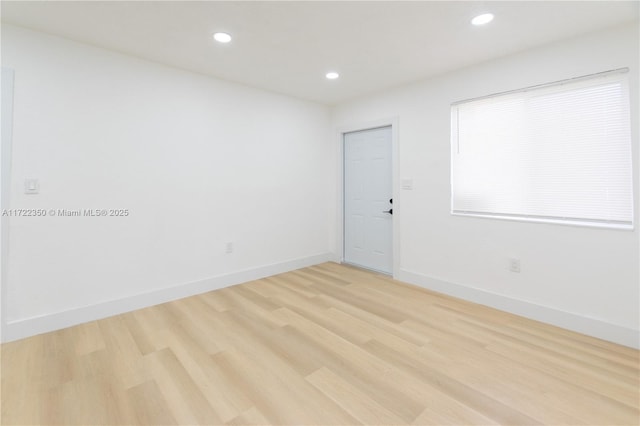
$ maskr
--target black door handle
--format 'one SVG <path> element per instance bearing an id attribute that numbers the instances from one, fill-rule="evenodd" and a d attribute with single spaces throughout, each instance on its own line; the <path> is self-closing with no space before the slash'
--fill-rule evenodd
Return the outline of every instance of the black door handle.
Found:
<path id="1" fill-rule="evenodd" d="M 393 209 L 391 209 L 387 211 L 383 211 L 383 213 L 388 213 L 392 215 L 393 213 Z"/>

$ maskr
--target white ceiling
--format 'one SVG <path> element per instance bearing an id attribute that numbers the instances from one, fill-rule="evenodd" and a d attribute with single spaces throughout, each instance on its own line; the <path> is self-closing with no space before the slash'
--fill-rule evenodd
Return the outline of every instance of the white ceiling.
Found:
<path id="1" fill-rule="evenodd" d="M 418 1 L 352 1 L 311 1 L 256 2 L 234 1 L 90 1 L 72 2 L 50 1 L 3 1 L 1 3 L 2 21 L 12 23 L 212 76 L 309 100 L 332 104 L 558 40 L 638 20 L 640 3 L 636 1 Z M 469 22 L 473 16 L 486 11 L 494 12 L 496 20 L 484 27 L 472 27 Z M 225 46 L 214 42 L 210 36 L 219 30 L 233 34 L 233 41 Z M 342 77 L 334 82 L 323 77 L 328 70 L 338 71 Z"/>

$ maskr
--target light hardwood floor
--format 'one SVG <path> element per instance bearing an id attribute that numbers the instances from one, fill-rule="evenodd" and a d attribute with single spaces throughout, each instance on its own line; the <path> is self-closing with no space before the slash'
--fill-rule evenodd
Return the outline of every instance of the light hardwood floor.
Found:
<path id="1" fill-rule="evenodd" d="M 2 424 L 233 424 L 321 425 L 386 424 L 558 424 L 637 425 L 639 421 L 639 355 L 638 351 L 420 289 L 377 274 L 333 263 L 328 263 L 2 345 Z"/>

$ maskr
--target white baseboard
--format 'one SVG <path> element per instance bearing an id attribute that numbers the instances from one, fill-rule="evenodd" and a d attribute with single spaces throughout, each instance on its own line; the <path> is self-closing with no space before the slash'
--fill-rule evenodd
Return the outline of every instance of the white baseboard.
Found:
<path id="1" fill-rule="evenodd" d="M 459 298 L 546 323 L 619 344 L 638 349 L 640 348 L 640 331 L 609 323 L 596 319 L 509 297 L 474 288 L 448 282 L 433 278 L 417 273 L 401 269 L 396 279 L 422 287 L 430 290 Z"/>
<path id="2" fill-rule="evenodd" d="M 8 342 L 139 309 L 270 276 L 330 261 L 336 261 L 336 255 L 328 253 L 295 259 L 279 263 L 261 266 L 153 291 L 133 296 L 46 315 L 7 322 L 2 334 L 3 342 Z M 484 305 L 602 339 L 638 349 L 640 345 L 640 331 L 605 322 L 600 320 L 520 300 L 470 287 L 451 283 L 406 270 L 401 269 L 396 279 L 434 291 Z"/>
<path id="3" fill-rule="evenodd" d="M 334 256 L 331 252 L 318 255 L 295 259 L 279 263 L 266 265 L 225 274 L 197 281 L 160 289 L 124 298 L 50 314 L 7 322 L 2 336 L 4 342 L 12 341 L 43 333 L 49 332 L 143 308 L 242 283 L 302 268 L 334 260 Z"/>

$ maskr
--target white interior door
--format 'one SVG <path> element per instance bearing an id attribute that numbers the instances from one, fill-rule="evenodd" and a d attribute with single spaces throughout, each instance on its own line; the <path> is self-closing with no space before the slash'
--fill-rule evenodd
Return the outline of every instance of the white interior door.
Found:
<path id="1" fill-rule="evenodd" d="M 392 133 L 390 126 L 344 134 L 344 262 L 389 274 L 393 273 L 392 231 Z"/>

